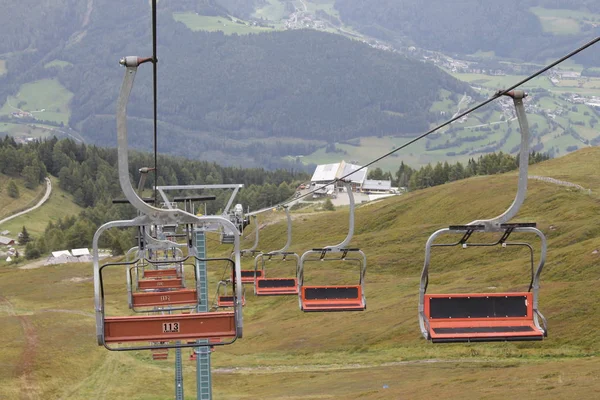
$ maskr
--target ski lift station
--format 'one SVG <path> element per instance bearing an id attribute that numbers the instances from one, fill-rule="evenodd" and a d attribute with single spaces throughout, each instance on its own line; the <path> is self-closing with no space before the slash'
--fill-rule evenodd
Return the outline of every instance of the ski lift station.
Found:
<path id="1" fill-rule="evenodd" d="M 339 163 L 318 165 L 315 170 L 311 178 L 311 186 L 313 186 L 330 183 L 330 182 L 337 181 L 341 178 L 347 176 L 346 179 L 350 181 L 350 185 L 353 191 L 358 191 L 361 187 L 366 178 L 368 169 L 367 168 L 361 169 L 363 167 L 343 161 Z M 343 186 L 340 181 L 336 185 L 341 188 Z M 333 185 L 329 190 L 334 189 Z"/>

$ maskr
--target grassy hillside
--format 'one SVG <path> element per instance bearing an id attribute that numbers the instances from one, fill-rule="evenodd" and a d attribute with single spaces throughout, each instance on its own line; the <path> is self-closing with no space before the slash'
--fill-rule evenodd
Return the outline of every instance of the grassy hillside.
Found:
<path id="1" fill-rule="evenodd" d="M 27 227 L 28 232 L 34 236 L 38 235 L 43 233 L 49 221 L 56 221 L 60 218 L 79 214 L 82 208 L 73 202 L 72 196 L 60 189 L 56 179 L 51 177 L 53 183 L 53 187 L 51 196 L 43 207 L 9 221 L 1 226 L 4 229 L 8 229 L 14 232 L 21 229 L 23 225 Z M 40 187 L 43 187 L 45 191 L 45 185 Z"/>
<path id="2" fill-rule="evenodd" d="M 182 12 L 178 13 L 173 13 L 173 20 L 184 23 L 189 29 L 196 31 L 208 31 L 212 32 L 217 31 L 222 31 L 225 35 L 239 34 L 237 35 L 255 33 L 259 33 L 273 30 L 273 28 L 255 26 L 247 22 L 238 19 L 232 20 L 231 17 L 198 15 L 197 13 L 189 12 Z"/>
<path id="3" fill-rule="evenodd" d="M 56 79 L 44 79 L 35 82 L 22 85 L 16 96 L 10 96 L 4 105 L 0 110 L 0 115 L 9 115 L 14 112 L 24 112 L 33 114 L 36 119 L 50 121 L 60 123 L 67 124 L 70 116 L 69 103 L 74 95 L 65 88 Z"/>
<path id="4" fill-rule="evenodd" d="M 533 7 L 529 10 L 538 17 L 542 25 L 544 32 L 548 32 L 557 35 L 572 35 L 581 33 L 583 27 L 596 24 L 600 21 L 600 15 L 582 11 L 559 9 L 552 9 L 540 7 Z"/>
<path id="5" fill-rule="evenodd" d="M 21 179 L 13 179 L 3 174 L 0 174 L 0 219 L 7 217 L 23 209 L 33 205 L 36 203 L 36 199 L 42 195 L 45 189 L 45 185 L 40 185 L 34 189 L 27 189 L 24 185 L 24 181 Z M 7 184 L 12 179 L 15 183 L 19 191 L 19 198 L 13 198 L 8 195 Z M 7 229 L 0 226 L 1 230 Z"/>
<path id="6" fill-rule="evenodd" d="M 490 177 L 477 177 L 359 207 L 356 217 L 357 232 L 352 243 L 365 251 L 369 264 L 366 281 L 367 312 L 301 314 L 295 298 L 255 298 L 248 287 L 244 319 L 244 339 L 213 353 L 214 398 L 222 399 L 312 399 L 483 398 L 520 398 L 540 395 L 544 398 L 588 398 L 600 395 L 600 336 L 598 270 L 600 243 L 600 196 L 600 177 L 596 176 L 600 148 L 590 148 L 531 167 L 531 175 L 543 175 L 574 182 L 592 190 L 592 194 L 531 179 L 528 197 L 516 221 L 535 221 L 548 238 L 548 256 L 540 293 L 540 309 L 548 319 L 549 337 L 544 342 L 432 345 L 420 337 L 417 318 L 418 282 L 423 261 L 424 244 L 430 233 L 444 226 L 497 215 L 510 204 L 515 193 L 516 173 Z M 152 361 L 149 352 L 114 353 L 95 346 L 91 272 L 90 265 L 63 265 L 31 270 L 0 269 L 0 333 L 8 350 L 0 353 L 0 398 L 28 397 L 50 399 L 124 398 L 139 399 L 160 399 L 173 397 L 173 350 L 168 361 Z M 511 249 L 457 249 L 436 251 L 432 260 L 430 291 L 457 291 L 526 290 L 528 284 L 527 255 Z M 346 234 L 347 210 L 326 213 L 294 214 L 293 250 L 301 253 L 309 248 L 338 243 Z M 107 305 L 124 310 L 125 290 L 120 270 L 107 278 Z M 261 231 L 260 250 L 276 249 L 283 246 L 285 227 L 281 223 L 268 225 Z M 316 279 L 319 272 L 335 279 L 343 267 L 319 264 L 307 265 L 307 279 Z M 185 398 L 195 398 L 194 366 L 185 361 Z M 227 251 L 210 238 L 209 251 L 214 255 Z M 245 246 L 250 246 L 254 235 L 248 231 Z M 213 271 L 213 284 L 222 271 Z"/>
<path id="7" fill-rule="evenodd" d="M 72 196 L 68 194 L 58 187 L 58 182 L 56 178 L 50 177 L 52 184 L 52 192 L 50 198 L 45 202 L 43 206 L 26 214 L 20 216 L 0 224 L 0 231 L 8 230 L 10 232 L 7 236 L 16 240 L 24 225 L 30 235 L 35 239 L 40 237 L 44 232 L 49 221 L 55 222 L 60 218 L 68 216 L 78 215 L 82 209 L 73 202 Z M 43 196 L 47 187 L 45 183 L 41 184 L 34 190 L 29 190 L 24 187 L 21 180 L 16 180 L 21 196 L 17 199 L 10 198 L 6 193 L 5 185 L 9 178 L 4 175 L 0 174 L 0 219 L 34 206 Z M 0 270 L 6 267 L 5 257 L 0 257 Z M 16 246 L 21 255 L 24 255 L 25 246 Z M 22 258 L 20 264 L 26 263 L 26 259 Z M 3 293 L 0 289 L 0 300 Z M 0 249 L 1 252 L 6 249 Z"/>

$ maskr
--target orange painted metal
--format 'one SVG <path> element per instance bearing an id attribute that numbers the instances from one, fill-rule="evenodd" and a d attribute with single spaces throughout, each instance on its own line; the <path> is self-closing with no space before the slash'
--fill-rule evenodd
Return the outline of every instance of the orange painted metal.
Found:
<path id="1" fill-rule="evenodd" d="M 233 296 L 227 295 L 223 295 L 225 296 L 218 296 L 217 301 L 218 308 L 219 307 L 234 307 Z M 245 306 L 246 302 L 245 301 L 245 297 L 242 297 L 242 306 Z"/>
<path id="2" fill-rule="evenodd" d="M 301 293 L 302 309 L 306 311 L 361 311 L 365 309 L 366 305 L 363 300 L 362 292 L 362 288 L 359 284 L 355 286 L 303 286 Z M 329 288 L 357 288 L 357 298 L 335 299 L 306 299 L 306 289 L 326 289 Z"/>
<path id="3" fill-rule="evenodd" d="M 159 315 L 149 315 L 118 317 L 105 317 L 104 322 L 104 334 L 106 343 L 132 342 L 145 341 L 155 342 L 179 340 L 189 340 L 236 337 L 234 311 L 230 312 L 221 312 Z"/>
<path id="4" fill-rule="evenodd" d="M 193 304 L 198 303 L 197 293 L 195 289 L 184 289 L 180 290 L 167 291 L 153 292 L 137 292 L 132 294 L 133 302 L 133 307 L 140 307 L 163 306 L 170 305 Z"/>
<path id="5" fill-rule="evenodd" d="M 152 356 L 153 360 L 164 360 L 168 359 L 168 349 L 152 349 Z"/>
<path id="6" fill-rule="evenodd" d="M 242 270 L 241 273 L 241 278 L 242 284 L 254 284 L 255 271 L 253 270 Z M 259 271 L 256 271 L 256 276 L 260 279 L 263 275 L 261 270 L 257 270 Z M 233 281 L 233 276 L 232 279 Z"/>
<path id="7" fill-rule="evenodd" d="M 498 337 L 542 337 L 543 333 L 535 325 L 533 321 L 532 293 L 528 292 L 514 292 L 510 293 L 489 293 L 461 294 L 425 294 L 424 313 L 429 325 L 429 333 L 432 339 L 466 339 L 471 338 L 486 339 L 490 339 Z M 521 317 L 501 317 L 469 318 L 430 318 L 430 299 L 435 298 L 479 298 L 494 297 L 524 297 L 526 302 L 527 311 L 525 316 Z M 499 328 L 499 332 L 453 333 L 436 333 L 435 330 L 441 328 L 459 329 L 464 328 Z M 529 330 L 512 332 L 510 331 L 501 331 L 503 327 L 529 327 Z"/>
<path id="8" fill-rule="evenodd" d="M 181 278 L 176 278 L 170 279 L 140 279 L 138 282 L 138 287 L 140 290 L 157 289 L 178 289 L 183 288 L 183 282 Z"/>
<path id="9" fill-rule="evenodd" d="M 173 277 L 177 277 L 178 273 L 177 269 L 173 268 L 172 269 L 168 269 L 148 270 L 144 270 L 143 275 L 144 278 L 158 278 Z"/>
<path id="10" fill-rule="evenodd" d="M 256 283 L 255 291 L 256 295 L 298 295 L 298 282 L 296 278 L 257 278 Z M 260 282 L 263 281 L 264 282 L 269 281 L 274 282 L 280 280 L 291 280 L 295 281 L 293 286 L 275 287 L 260 287 Z"/>

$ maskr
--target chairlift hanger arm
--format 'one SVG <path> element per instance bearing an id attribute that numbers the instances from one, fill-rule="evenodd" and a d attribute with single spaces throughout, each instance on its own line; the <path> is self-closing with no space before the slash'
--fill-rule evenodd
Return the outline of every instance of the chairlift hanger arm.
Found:
<path id="1" fill-rule="evenodd" d="M 241 187 L 243 187 L 243 185 L 236 185 L 223 211 L 223 215 L 227 215 L 231 206 L 233 203 L 234 199 Z"/>
<path id="2" fill-rule="evenodd" d="M 287 250 L 291 244 L 292 238 L 292 221 L 288 207 L 284 207 L 285 212 L 286 216 L 287 226 L 287 239 L 286 243 L 283 248 L 277 251 L 266 253 L 271 255 L 278 254 L 284 254 Z"/>
<path id="3" fill-rule="evenodd" d="M 143 214 L 149 217 L 151 224 L 159 225 L 178 224 L 196 224 L 200 226 L 209 223 L 216 223 L 231 231 L 235 232 L 236 228 L 234 224 L 226 218 L 214 216 L 207 216 L 199 217 L 182 210 L 165 210 L 154 207 L 143 202 L 132 187 L 129 177 L 128 146 L 127 133 L 127 105 L 134 82 L 138 66 L 151 60 L 137 57 L 126 57 L 120 61 L 126 69 L 117 104 L 118 163 L 119 177 L 120 184 L 126 198 Z M 239 252 L 240 246 L 240 237 L 235 234 L 234 243 L 237 297 L 241 299 L 241 291 L 240 256 Z M 240 338 L 242 330 L 242 311 L 241 302 L 235 306 L 239 316 L 238 327 Z"/>
<path id="4" fill-rule="evenodd" d="M 339 251 L 346 248 L 350 242 L 353 236 L 354 230 L 354 220 L 355 202 L 350 182 L 348 181 L 341 181 L 344 186 L 349 199 L 349 222 L 348 233 L 345 239 L 340 243 L 336 245 L 330 246 L 325 246 L 324 249 L 330 249 L 330 251 Z"/>
<path id="5" fill-rule="evenodd" d="M 129 227 L 153 225 L 188 224 L 194 224 L 201 226 L 211 223 L 219 224 L 225 229 L 235 230 L 235 225 L 225 218 L 213 216 L 199 217 L 181 210 L 165 210 L 146 204 L 137 194 L 131 184 L 129 177 L 128 147 L 127 138 L 127 105 L 134 81 L 138 66 L 153 59 L 144 59 L 137 57 L 126 57 L 120 61 L 126 68 L 125 74 L 117 103 L 118 166 L 120 184 L 125 196 L 141 215 L 132 220 L 124 221 L 114 221 L 103 225 L 96 231 L 93 241 L 94 281 L 96 321 L 96 331 L 99 344 L 106 346 L 105 335 L 104 296 L 101 278 L 98 253 L 98 242 L 101 235 L 106 229 L 116 227 Z M 236 293 L 239 300 L 241 297 L 241 282 L 239 244 L 240 240 L 236 235 L 234 239 L 234 249 L 235 257 L 234 266 L 236 281 Z M 235 337 L 242 337 L 243 326 L 241 301 L 237 301 L 234 310 L 233 317 L 235 321 Z M 118 318 L 114 318 L 110 321 L 117 323 Z"/>
<path id="6" fill-rule="evenodd" d="M 258 247 L 259 239 L 259 227 L 257 223 L 257 217 L 256 215 L 252 215 L 253 221 L 254 221 L 255 231 L 255 238 L 253 246 L 249 249 L 241 250 L 242 253 L 249 253 L 253 254 L 253 253 L 256 249 Z"/>
<path id="7" fill-rule="evenodd" d="M 528 95 L 522 90 L 513 90 L 503 94 L 512 98 L 515 108 L 519 124 L 521 136 L 519 159 L 519 167 L 518 188 L 517 193 L 513 202 L 505 212 L 495 218 L 483 220 L 477 220 L 473 221 L 468 225 L 485 225 L 487 230 L 500 230 L 500 225 L 510 221 L 518 212 L 525 199 L 527 191 L 529 156 L 529 126 L 523 103 L 523 99 Z M 502 92 L 498 92 L 500 95 Z"/>

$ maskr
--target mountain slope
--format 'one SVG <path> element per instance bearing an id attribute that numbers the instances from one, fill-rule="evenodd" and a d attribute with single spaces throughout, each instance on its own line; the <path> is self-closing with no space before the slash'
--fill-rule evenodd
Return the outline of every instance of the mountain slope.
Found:
<path id="1" fill-rule="evenodd" d="M 255 298 L 248 287 L 244 313 L 244 337 L 231 346 L 217 348 L 212 357 L 215 396 L 225 399 L 274 399 L 290 397 L 305 399 L 324 397 L 347 399 L 431 398 L 530 397 L 541 392 L 552 398 L 586 397 L 600 390 L 599 373 L 600 335 L 598 274 L 600 231 L 597 222 L 600 215 L 600 179 L 596 173 L 600 148 L 589 148 L 561 158 L 532 166 L 530 175 L 545 175 L 577 183 L 592 189 L 592 193 L 530 179 L 528 196 L 516 221 L 535 221 L 548 238 L 548 259 L 541 280 L 540 309 L 548 319 L 549 337 L 544 342 L 436 345 L 428 344 L 420 337 L 417 319 L 418 284 L 426 239 L 434 231 L 449 224 L 497 215 L 510 205 L 515 193 L 517 173 L 488 177 L 479 177 L 420 191 L 359 207 L 356 216 L 356 234 L 351 244 L 366 252 L 369 264 L 366 279 L 367 312 L 301 314 L 295 297 Z M 168 362 L 152 362 L 149 352 L 114 353 L 95 345 L 91 273 L 90 266 L 67 265 L 27 271 L 0 269 L 1 333 L 9 350 L 0 354 L 0 361 L 7 366 L 0 371 L 0 396 L 19 397 L 24 381 L 43 398 L 165 398 L 173 395 L 173 351 Z M 455 249 L 436 252 L 431 269 L 431 290 L 475 291 L 525 290 L 529 282 L 527 254 L 507 249 Z M 307 249 L 339 242 L 345 235 L 348 211 L 342 210 L 330 213 L 293 214 L 293 250 L 302 253 Z M 121 269 L 107 279 L 107 305 L 125 312 L 127 305 Z M 260 249 L 281 248 L 285 228 L 281 223 L 269 225 L 261 231 Z M 349 269 L 318 264 L 311 267 L 312 276 L 321 270 L 331 278 Z M 185 361 L 185 391 L 194 394 L 194 367 Z M 225 253 L 230 249 L 208 240 L 210 255 Z M 213 289 L 222 271 L 213 271 Z M 247 232 L 245 246 L 252 243 L 252 232 Z M 262 216 L 260 225 L 271 217 Z"/>
<path id="2" fill-rule="evenodd" d="M 185 5 L 161 2 L 159 11 L 158 42 L 159 71 L 158 106 L 161 128 L 161 151 L 190 157 L 258 165 L 288 155 L 309 154 L 325 144 L 366 135 L 412 135 L 423 130 L 438 117 L 428 110 L 440 98 L 442 89 L 458 94 L 472 93 L 469 87 L 432 66 L 414 61 L 395 53 L 378 51 L 365 44 L 335 35 L 312 31 L 291 31 L 239 36 L 226 36 L 221 33 L 194 32 L 174 20 L 172 14 Z M 56 77 L 74 96 L 70 104 L 70 126 L 77 129 L 91 144 L 110 145 L 115 144 L 114 123 L 115 105 L 123 72 L 117 62 L 124 55 L 148 56 L 151 52 L 150 17 L 147 2 L 135 1 L 115 9 L 105 0 L 96 0 L 86 14 L 85 26 L 79 30 L 71 29 L 58 35 L 53 48 L 6 55 L 8 72 L 0 78 L 0 99 L 16 94 L 24 83 Z M 132 146 L 146 150 L 153 148 L 147 133 L 151 128 L 152 115 L 151 66 L 146 65 L 141 68 L 130 106 Z M 0 33 L 8 35 L 13 32 L 0 26 Z"/>

